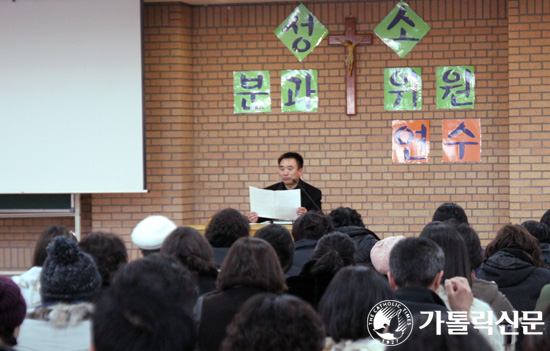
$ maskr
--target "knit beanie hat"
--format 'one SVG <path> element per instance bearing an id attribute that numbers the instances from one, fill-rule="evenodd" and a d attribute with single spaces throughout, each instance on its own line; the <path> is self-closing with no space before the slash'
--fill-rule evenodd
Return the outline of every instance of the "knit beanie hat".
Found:
<path id="1" fill-rule="evenodd" d="M 134 229 L 131 234 L 133 243 L 137 245 L 140 248 L 146 250 L 155 250 L 160 249 L 164 240 L 173 230 L 177 228 L 176 224 L 169 219 L 163 216 L 149 216 L 141 221 Z"/>
<path id="2" fill-rule="evenodd" d="M 392 236 L 383 239 L 377 242 L 372 248 L 370 253 L 371 261 L 375 269 L 381 274 L 386 275 L 389 271 L 389 261 L 391 249 L 395 246 L 396 243 L 405 238 L 404 236 Z"/>
<path id="3" fill-rule="evenodd" d="M 10 277 L 0 276 L 0 327 L 3 327 L 7 329 L 14 329 L 23 323 L 26 313 L 26 304 L 24 299 L 21 294 L 20 289 Z"/>
<path id="4" fill-rule="evenodd" d="M 91 301 L 95 299 L 100 292 L 101 282 L 101 277 L 92 257 L 86 253 L 80 251 L 77 243 L 66 237 L 56 237 L 47 247 L 48 255 L 43 265 L 40 278 L 42 302 L 54 302 L 62 301 L 66 302 L 81 301 Z"/>

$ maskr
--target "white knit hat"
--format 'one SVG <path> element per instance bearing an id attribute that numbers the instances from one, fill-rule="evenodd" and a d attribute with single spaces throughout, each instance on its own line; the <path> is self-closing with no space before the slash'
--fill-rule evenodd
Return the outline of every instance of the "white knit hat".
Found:
<path id="1" fill-rule="evenodd" d="M 177 228 L 176 224 L 169 219 L 163 216 L 149 216 L 141 221 L 133 230 L 131 235 L 133 243 L 145 250 L 156 250 L 160 248 L 164 240 L 173 230 Z"/>

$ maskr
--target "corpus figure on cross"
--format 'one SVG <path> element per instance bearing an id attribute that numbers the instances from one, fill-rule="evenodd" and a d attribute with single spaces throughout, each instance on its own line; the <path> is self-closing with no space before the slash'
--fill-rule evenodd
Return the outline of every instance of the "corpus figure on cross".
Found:
<path id="1" fill-rule="evenodd" d="M 336 38 L 339 42 L 347 48 L 347 53 L 345 61 L 346 66 L 348 71 L 348 74 L 351 78 L 353 71 L 354 65 L 355 47 L 367 36 L 363 36 L 362 38 L 354 43 L 348 40 L 343 41 L 338 38 Z"/>

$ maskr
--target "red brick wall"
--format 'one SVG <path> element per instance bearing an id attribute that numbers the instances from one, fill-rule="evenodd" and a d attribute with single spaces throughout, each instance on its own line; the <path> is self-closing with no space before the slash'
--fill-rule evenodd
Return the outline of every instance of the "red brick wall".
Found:
<path id="1" fill-rule="evenodd" d="M 91 195 L 88 216 L 92 230 L 109 230 L 122 235 L 136 258 L 138 250 L 130 244 L 129 233 L 138 221 L 149 214 L 164 214 L 179 224 L 203 224 L 217 211 L 228 206 L 248 211 L 248 185 L 262 187 L 278 181 L 276 158 L 283 152 L 291 150 L 302 153 L 306 159 L 304 179 L 324 190 L 324 209 L 329 210 L 341 205 L 354 207 L 362 214 L 368 227 L 383 236 L 418 234 L 440 202 L 454 201 L 465 207 L 471 222 L 486 243 L 504 223 L 540 218 L 547 206 L 548 182 L 546 141 L 541 133 L 550 129 L 545 117 L 549 111 L 548 55 L 550 46 L 548 34 L 542 27 L 549 22 L 550 8 L 547 0 L 527 1 L 495 0 L 461 1 L 420 0 L 407 2 L 431 27 L 430 31 L 405 59 L 401 59 L 375 36 L 373 46 L 357 46 L 357 116 L 345 116 L 344 48 L 329 46 L 325 39 L 301 64 L 272 33 L 299 3 L 191 7 L 183 4 L 145 4 L 144 39 L 148 194 Z M 345 16 L 357 17 L 357 33 L 371 32 L 396 3 L 381 1 L 303 1 L 331 33 L 343 33 Z M 480 163 L 443 164 L 441 152 L 441 120 L 455 118 L 480 118 L 482 125 L 482 158 Z M 475 110 L 436 110 L 435 68 L 442 65 L 471 65 L 475 67 L 477 87 Z M 391 162 L 391 122 L 396 119 L 428 119 L 431 123 L 431 160 L 429 164 L 402 165 Z M 422 67 L 423 111 L 385 112 L 383 105 L 383 70 L 387 67 Z M 301 68 L 319 70 L 319 111 L 312 113 L 280 113 L 280 70 Z M 232 75 L 237 70 L 269 70 L 271 75 L 272 113 L 234 115 Z M 1 242 L 5 257 L 10 257 L 8 267 L 27 267 L 32 240 L 49 220 L 0 220 Z"/>

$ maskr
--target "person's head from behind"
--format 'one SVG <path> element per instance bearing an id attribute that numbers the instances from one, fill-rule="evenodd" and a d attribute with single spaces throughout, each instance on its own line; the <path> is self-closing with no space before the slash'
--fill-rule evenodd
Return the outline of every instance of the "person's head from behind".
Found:
<path id="1" fill-rule="evenodd" d="M 59 236 L 63 236 L 67 237 L 76 242 L 77 240 L 74 234 L 68 230 L 65 226 L 49 226 L 42 232 L 35 246 L 33 257 L 32 265 L 41 267 L 43 264 L 47 256 L 47 247 L 55 237 Z"/>
<path id="2" fill-rule="evenodd" d="M 542 311 L 542 320 L 543 324 L 536 326 L 536 331 L 530 334 L 525 336 L 522 351 L 533 351 L 550 350 L 550 305 Z"/>
<path id="3" fill-rule="evenodd" d="M 543 215 L 540 220 L 540 222 L 545 224 L 549 226 L 550 226 L 550 209 L 543 214 Z"/>
<path id="4" fill-rule="evenodd" d="M 319 317 L 310 305 L 296 297 L 289 295 L 260 294 L 251 298 L 244 304 L 227 329 L 227 336 L 222 345 L 221 351 L 319 351 L 323 350 L 325 340 L 323 325 Z"/>
<path id="5" fill-rule="evenodd" d="M 369 331 L 368 314 L 375 304 L 384 300 L 391 300 L 393 296 L 392 290 L 386 279 L 375 270 L 362 266 L 342 268 L 333 278 L 319 304 L 319 313 L 325 326 L 326 334 L 337 342 L 343 339 L 356 340 L 370 337 Z"/>
<path id="6" fill-rule="evenodd" d="M 541 259 L 541 249 L 537 239 L 533 236 L 522 226 L 515 224 L 507 224 L 498 231 L 496 237 L 487 245 L 484 256 L 484 260 L 486 260 L 497 252 L 503 249 L 514 249 L 523 251 L 524 255 L 535 267 L 543 267 L 544 265 Z"/>
<path id="7" fill-rule="evenodd" d="M 462 334 L 453 334 L 447 323 L 439 323 L 432 321 L 422 329 L 416 327 L 427 323 L 429 317 L 425 314 L 417 314 L 413 316 L 415 325 L 413 331 L 406 341 L 391 347 L 392 351 L 463 351 L 469 350 L 482 351 L 489 351 L 493 349 L 482 334 L 469 323 L 464 325 L 466 331 Z"/>
<path id="8" fill-rule="evenodd" d="M 207 274 L 218 271 L 213 261 L 213 252 L 211 247 L 207 240 L 196 229 L 189 227 L 178 227 L 165 239 L 161 247 L 160 253 L 166 255 L 174 256 L 185 266 L 191 270 L 200 274 Z"/>
<path id="9" fill-rule="evenodd" d="M 140 259 L 132 262 L 124 266 L 115 276 L 113 280 L 113 285 L 115 282 L 120 286 L 125 286 L 138 285 L 142 280 L 142 276 L 147 276 L 160 277 L 154 281 L 158 288 L 167 291 L 172 291 L 172 295 L 177 296 L 177 303 L 185 307 L 188 312 L 192 311 L 198 297 L 198 290 L 195 274 L 185 267 L 174 257 L 157 254 L 152 254 Z"/>
<path id="10" fill-rule="evenodd" d="M 399 241 L 393 248 L 390 254 L 390 259 L 389 263 L 390 269 L 388 276 L 391 285 L 394 290 L 405 286 L 428 288 L 437 291 L 442 276 L 445 263 L 445 257 L 442 249 L 433 241 L 429 239 L 418 237 L 411 237 Z"/>
<path id="11" fill-rule="evenodd" d="M 158 253 L 164 240 L 176 227 L 175 223 L 165 216 L 154 215 L 147 217 L 138 223 L 138 224 L 133 230 L 131 236 L 132 242 L 140 248 L 143 256 L 146 256 L 154 253 Z"/>
<path id="12" fill-rule="evenodd" d="M 464 223 L 457 226 L 456 229 L 462 237 L 466 245 L 471 270 L 477 270 L 481 265 L 483 260 L 482 255 L 483 250 L 482 249 L 479 237 L 477 233 L 472 227 L 465 223 Z"/>
<path id="13" fill-rule="evenodd" d="M 16 338 L 20 327 L 26 315 L 26 302 L 21 294 L 20 289 L 11 278 L 4 276 L 0 276 L 0 345 L 13 346 L 17 344 Z"/>
<path id="14" fill-rule="evenodd" d="M 304 161 L 301 155 L 297 153 L 293 152 L 288 152 L 281 155 L 278 159 L 278 164 L 280 176 L 283 183 L 288 187 L 293 188 L 300 179 L 303 173 L 303 169 Z"/>
<path id="15" fill-rule="evenodd" d="M 263 227 L 256 232 L 255 237 L 267 241 L 274 249 L 279 259 L 282 268 L 285 273 L 289 271 L 292 266 L 295 247 L 295 245 L 289 230 L 282 226 L 277 224 L 270 224 L 270 225 Z"/>
<path id="16" fill-rule="evenodd" d="M 278 258 L 274 250 L 269 243 L 264 240 L 253 237 L 245 237 L 236 241 L 229 251 L 220 268 L 220 272 L 217 278 L 217 290 L 226 290 L 236 286 L 241 286 L 256 287 L 272 293 L 282 293 L 286 288 L 284 275 Z"/>
<path id="17" fill-rule="evenodd" d="M 205 230 L 205 236 L 209 243 L 214 247 L 230 247 L 238 239 L 242 237 L 248 237 L 250 232 L 250 226 L 247 218 L 238 211 L 231 208 L 227 208 L 216 213 L 211 219 Z"/>
<path id="18" fill-rule="evenodd" d="M 42 302 L 82 302 L 80 301 L 93 302 L 99 294 L 102 282 L 98 269 L 92 257 L 88 254 L 80 250 L 76 242 L 64 236 L 59 236 L 54 239 L 47 248 L 48 255 L 42 267 L 40 275 L 40 291 Z"/>
<path id="19" fill-rule="evenodd" d="M 529 220 L 531 221 L 526 221 L 521 224 L 521 226 L 527 229 L 529 233 L 537 239 L 539 243 L 550 243 L 550 227 L 543 223 L 535 221 Z"/>
<path id="20" fill-rule="evenodd" d="M 112 233 L 96 232 L 92 232 L 80 241 L 79 246 L 81 250 L 89 254 L 93 257 L 102 279 L 102 286 L 106 287 L 110 284 L 112 277 L 117 273 L 118 269 L 128 262 L 128 255 L 125 244 L 119 237 Z"/>
<path id="21" fill-rule="evenodd" d="M 185 297 L 186 291 L 177 287 L 184 285 L 194 286 L 189 273 L 181 282 L 171 273 L 166 277 L 164 273 L 176 270 L 170 268 L 173 262 L 167 261 L 162 262 L 162 258 L 154 258 L 155 254 L 142 259 L 149 260 L 144 263 L 140 260 L 132 262 L 126 266 L 118 273 L 109 289 L 101 296 L 96 304 L 92 325 L 93 342 L 95 351 L 148 351 L 152 350 L 163 351 L 181 350 L 192 351 L 194 347 L 193 324 L 191 310 L 183 300 L 187 299 L 192 300 L 197 297 Z M 162 266 L 166 266 L 158 270 Z"/>
<path id="22" fill-rule="evenodd" d="M 298 218 L 293 224 L 292 231 L 292 235 L 295 241 L 305 239 L 318 240 L 324 235 L 334 231 L 334 227 L 331 219 L 323 214 L 316 211 L 308 211 L 306 214 Z"/>
<path id="23" fill-rule="evenodd" d="M 340 207 L 330 212 L 330 216 L 332 220 L 334 227 L 337 228 L 349 226 L 354 226 L 365 227 L 360 214 L 354 209 L 347 207 Z"/>
<path id="24" fill-rule="evenodd" d="M 311 269 L 311 274 L 329 274 L 334 275 L 339 270 L 344 267 L 352 265 L 355 263 L 356 246 L 352 239 L 348 235 L 338 232 L 333 232 L 322 237 L 317 244 L 309 259 L 309 261 L 315 262 Z"/>
<path id="25" fill-rule="evenodd" d="M 443 203 L 437 208 L 432 217 L 432 221 L 444 222 L 451 219 L 455 219 L 458 223 L 458 224 L 463 223 L 468 223 L 468 218 L 463 208 L 455 203 Z"/>
<path id="26" fill-rule="evenodd" d="M 430 222 L 425 226 L 420 235 L 422 237 L 433 240 L 443 250 L 445 258 L 444 273 L 442 279 L 445 280 L 457 276 L 466 278 L 471 286 L 472 285 L 471 276 L 471 272 L 466 245 L 459 232 L 453 227 L 441 222 Z"/>

